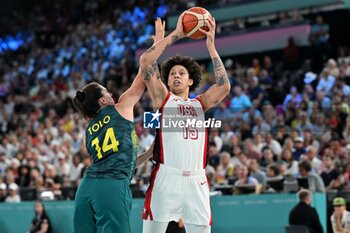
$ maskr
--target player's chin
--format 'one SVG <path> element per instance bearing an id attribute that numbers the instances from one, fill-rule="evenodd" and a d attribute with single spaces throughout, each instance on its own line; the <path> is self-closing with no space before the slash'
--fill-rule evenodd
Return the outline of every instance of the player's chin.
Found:
<path id="1" fill-rule="evenodd" d="M 181 90 L 182 89 L 181 85 L 173 85 L 169 87 L 172 92 Z"/>

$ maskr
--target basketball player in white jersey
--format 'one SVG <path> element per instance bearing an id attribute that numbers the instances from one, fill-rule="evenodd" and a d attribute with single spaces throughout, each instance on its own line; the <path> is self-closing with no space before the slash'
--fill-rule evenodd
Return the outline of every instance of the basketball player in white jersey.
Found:
<path id="1" fill-rule="evenodd" d="M 187 128 L 168 130 L 162 123 L 157 135 L 152 159 L 158 163 L 151 175 L 150 185 L 146 194 L 143 213 L 143 233 L 165 233 L 169 221 L 177 221 L 181 218 L 185 224 L 186 232 L 191 233 L 211 233 L 211 215 L 209 193 L 209 185 L 205 174 L 206 160 L 206 130 L 195 128 Z M 209 90 L 194 99 L 189 99 L 189 92 L 193 90 L 199 85 L 202 75 L 198 63 L 192 58 L 180 56 L 176 56 L 169 59 L 162 64 L 160 73 L 156 62 L 166 48 L 179 39 L 185 37 L 182 26 L 183 13 L 179 18 L 176 29 L 169 35 L 146 51 L 140 58 L 140 67 L 147 87 L 151 95 L 153 107 L 161 113 L 160 117 L 176 113 L 182 117 L 190 117 L 194 119 L 204 121 L 204 112 L 219 103 L 230 92 L 230 85 L 225 68 L 216 50 L 214 42 L 215 38 L 215 22 L 213 18 L 207 21 L 209 31 L 200 30 L 207 36 L 206 44 L 214 66 L 216 82 Z"/>

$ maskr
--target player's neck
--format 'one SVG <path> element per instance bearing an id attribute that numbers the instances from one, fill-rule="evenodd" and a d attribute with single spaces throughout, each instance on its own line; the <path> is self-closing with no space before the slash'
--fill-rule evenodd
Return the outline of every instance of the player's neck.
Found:
<path id="1" fill-rule="evenodd" d="M 182 98 L 183 100 L 187 101 L 189 97 L 188 98 L 189 93 L 187 92 L 172 92 L 173 94 L 177 96 Z"/>

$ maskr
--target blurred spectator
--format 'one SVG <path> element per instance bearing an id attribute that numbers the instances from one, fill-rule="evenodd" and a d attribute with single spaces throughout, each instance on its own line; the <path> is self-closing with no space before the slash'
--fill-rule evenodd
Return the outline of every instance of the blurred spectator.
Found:
<path id="1" fill-rule="evenodd" d="M 254 150 L 260 152 L 262 152 L 263 146 L 264 148 L 264 143 L 262 134 L 259 132 L 255 134 L 254 133 L 254 138 L 252 143 L 253 145 Z"/>
<path id="2" fill-rule="evenodd" d="M 26 165 L 22 165 L 18 167 L 19 172 L 17 173 L 19 173 L 18 177 L 16 179 L 16 184 L 18 184 L 20 188 L 21 187 L 28 187 L 30 182 L 30 168 Z"/>
<path id="3" fill-rule="evenodd" d="M 244 19 L 240 18 L 236 18 L 234 21 L 234 26 L 233 30 L 238 30 L 245 29 L 245 23 Z"/>
<path id="4" fill-rule="evenodd" d="M 210 142 L 209 144 L 208 157 L 209 165 L 210 165 L 216 169 L 220 163 L 220 154 L 219 156 L 218 151 L 215 143 L 214 142 Z"/>
<path id="5" fill-rule="evenodd" d="M 294 70 L 298 68 L 299 59 L 300 53 L 298 46 L 295 43 L 294 37 L 289 37 L 288 40 L 288 44 L 286 48 L 284 49 L 284 53 L 283 55 L 284 59 L 285 69 L 290 70 Z"/>
<path id="6" fill-rule="evenodd" d="M 328 24 L 324 22 L 324 20 L 322 16 L 318 16 L 317 15 L 315 24 L 312 25 L 309 39 L 314 49 L 314 60 L 318 62 L 317 66 L 315 67 L 320 67 L 321 63 L 327 59 L 329 57 L 330 53 L 329 32 L 330 29 Z"/>
<path id="7" fill-rule="evenodd" d="M 260 162 L 260 165 L 265 172 L 267 167 L 267 166 L 277 161 L 277 156 L 273 154 L 272 150 L 268 146 L 264 146 L 262 150 L 262 158 Z"/>
<path id="8" fill-rule="evenodd" d="M 231 109 L 227 108 L 225 103 L 223 102 L 221 102 L 218 107 L 217 106 L 214 110 L 213 116 L 215 119 L 222 120 L 227 120 L 231 119 L 234 115 L 230 110 Z"/>
<path id="9" fill-rule="evenodd" d="M 310 233 L 323 233 L 323 229 L 317 212 L 315 208 L 311 206 L 311 192 L 307 190 L 300 190 L 298 193 L 299 202 L 291 211 L 289 215 L 289 224 L 292 225 L 304 225 L 309 229 Z"/>
<path id="10" fill-rule="evenodd" d="M 292 152 L 289 148 L 285 148 L 282 150 L 281 157 L 282 163 L 285 163 L 286 165 L 286 170 L 284 174 L 285 175 L 289 175 L 296 176 L 298 172 L 298 163 L 294 158 L 292 154 Z"/>
<path id="11" fill-rule="evenodd" d="M 321 109 L 325 112 L 329 110 L 331 106 L 331 99 L 327 96 L 325 96 L 325 92 L 322 90 L 318 91 L 317 90 L 316 97 L 316 102 L 317 100 L 320 104 Z"/>
<path id="12" fill-rule="evenodd" d="M 343 131 L 343 135 L 342 135 L 344 139 L 347 144 L 350 144 L 350 116 L 348 116 L 346 120 L 346 124 Z M 0 158 L 1 160 L 1 156 Z"/>
<path id="13" fill-rule="evenodd" d="M 339 65 L 346 64 L 350 64 L 350 57 L 348 53 L 348 51 L 346 47 L 339 47 L 338 50 L 338 56 L 337 61 Z"/>
<path id="14" fill-rule="evenodd" d="M 280 180 L 284 178 L 283 177 L 280 173 L 280 169 L 278 164 L 276 163 L 272 163 L 267 166 L 266 177 L 266 181 L 276 180 Z"/>
<path id="15" fill-rule="evenodd" d="M 216 170 L 216 183 L 227 183 L 227 180 L 232 177 L 234 176 L 234 167 L 232 163 L 230 161 L 230 154 L 226 152 L 222 152 L 220 155 L 220 163 Z"/>
<path id="16" fill-rule="evenodd" d="M 218 152 L 220 152 L 222 148 L 223 144 L 223 141 L 219 134 L 219 130 L 216 128 L 211 128 L 209 136 L 209 142 L 214 142 L 216 146 Z"/>
<path id="17" fill-rule="evenodd" d="M 18 190 L 18 185 L 15 183 L 10 183 L 8 186 L 8 195 L 5 200 L 5 202 L 10 203 L 17 203 L 21 202 L 21 199 L 19 195 L 17 194 Z"/>
<path id="18" fill-rule="evenodd" d="M 323 91 L 326 96 L 330 96 L 331 92 L 331 90 L 333 87 L 335 83 L 335 76 L 333 76 L 330 72 L 329 68 L 325 68 L 322 72 L 319 77 L 320 78 L 316 88 L 317 91 Z"/>
<path id="19" fill-rule="evenodd" d="M 250 175 L 249 170 L 247 166 L 241 166 L 239 167 L 238 168 L 238 178 L 239 178 L 235 183 L 234 185 L 236 186 L 247 185 L 254 185 L 258 184 L 258 182 L 255 178 Z"/>
<path id="20" fill-rule="evenodd" d="M 282 148 L 278 141 L 274 140 L 271 133 L 267 132 L 265 135 L 265 141 L 264 146 L 269 147 L 271 150 L 273 154 L 279 158 L 281 154 L 282 150 Z"/>
<path id="21" fill-rule="evenodd" d="M 253 159 L 250 160 L 249 168 L 250 172 L 250 175 L 257 180 L 260 184 L 265 185 L 266 183 L 266 174 L 262 171 L 260 169 L 259 165 L 258 160 L 253 158 Z"/>
<path id="22" fill-rule="evenodd" d="M 340 197 L 336 197 L 333 201 L 333 206 L 334 210 L 331 216 L 331 219 L 332 229 L 334 233 L 343 233 L 350 231 L 350 212 L 346 210 L 346 202 L 344 198 Z"/>
<path id="23" fill-rule="evenodd" d="M 262 115 L 261 112 L 259 110 L 252 106 L 243 114 L 242 119 L 243 119 L 245 123 L 249 124 L 251 126 L 257 123 L 256 120 L 256 118 L 260 117 L 261 119 Z M 263 126 L 261 127 L 265 127 L 267 126 Z M 258 123 L 260 123 L 259 121 Z M 259 130 L 258 128 L 257 130 Z"/>
<path id="24" fill-rule="evenodd" d="M 220 136 L 221 140 L 222 138 L 223 147 L 223 151 L 226 148 L 230 148 L 232 145 L 232 137 L 236 136 L 235 135 L 233 131 L 231 131 L 230 126 L 229 124 L 224 124 L 223 127 L 223 131 Z"/>
<path id="25" fill-rule="evenodd" d="M 289 106 L 292 106 L 288 103 L 293 103 L 292 107 L 293 106 L 295 107 L 299 107 L 299 106 L 302 101 L 302 97 L 301 94 L 299 94 L 296 87 L 291 87 L 290 92 L 285 98 L 283 102 L 283 105 L 286 109 L 288 105 Z"/>
<path id="26" fill-rule="evenodd" d="M 145 130 L 144 128 L 140 137 L 140 146 L 141 152 L 146 151 L 147 151 L 152 144 L 155 137 L 150 133 L 149 129 L 145 128 Z"/>
<path id="27" fill-rule="evenodd" d="M 261 152 L 256 150 L 251 140 L 252 139 L 246 139 L 244 145 L 245 143 L 244 149 L 245 147 L 245 152 L 250 159 L 256 158 L 254 159 L 260 159 L 261 157 Z"/>
<path id="28" fill-rule="evenodd" d="M 311 130 L 310 126 L 311 128 L 311 124 L 309 127 L 305 127 L 304 132 L 303 130 L 304 142 L 304 146 L 307 147 L 312 146 L 316 151 L 317 154 L 318 152 L 320 147 L 320 143 L 314 138 L 312 130 L 314 128 L 313 125 Z"/>
<path id="29" fill-rule="evenodd" d="M 264 134 L 268 133 L 271 129 L 270 125 L 268 124 L 264 121 L 262 116 L 254 116 L 255 124 L 253 128 L 252 129 L 252 134 L 255 135 L 258 133 L 263 134 Z"/>
<path id="30" fill-rule="evenodd" d="M 33 219 L 29 232 L 32 233 L 51 233 L 52 231 L 51 223 L 49 218 L 47 214 L 44 206 L 42 202 L 38 201 L 36 201 L 35 204 L 35 211 L 34 209 L 35 215 Z"/>
<path id="31" fill-rule="evenodd" d="M 78 186 L 78 182 L 80 178 L 82 169 L 84 165 L 81 162 L 80 155 L 78 154 L 74 154 L 71 161 L 71 165 L 68 167 L 70 168 L 69 173 L 69 177 L 70 185 L 74 186 Z"/>
<path id="32" fill-rule="evenodd" d="M 209 181 L 211 186 L 214 185 L 216 177 L 214 176 L 216 175 L 215 168 L 213 167 L 209 164 L 208 164 L 205 170 L 206 170 L 206 175 Z"/>
<path id="33" fill-rule="evenodd" d="M 311 192 L 325 192 L 326 190 L 322 179 L 318 174 L 311 172 L 312 168 L 310 162 L 306 161 L 301 161 L 298 166 L 299 170 L 300 176 L 308 179 L 308 183 L 309 189 Z"/>
<path id="34" fill-rule="evenodd" d="M 304 139 L 301 137 L 296 137 L 294 140 L 294 145 L 293 156 L 295 160 L 299 161 L 301 155 L 305 155 L 306 154 L 306 150 L 304 146 Z"/>
<path id="35" fill-rule="evenodd" d="M 321 172 L 322 164 L 322 160 L 320 160 L 317 156 L 317 150 L 312 146 L 308 146 L 306 149 L 306 158 L 311 164 L 313 169 L 319 174 Z"/>
<path id="36" fill-rule="evenodd" d="M 242 87 L 238 86 L 235 86 L 234 88 L 234 92 L 235 96 L 231 99 L 230 106 L 231 112 L 236 114 L 237 113 L 245 111 L 246 109 L 252 106 L 252 104 L 249 98 L 249 97 L 242 93 Z"/>
<path id="37" fill-rule="evenodd" d="M 288 136 L 288 131 L 289 131 L 287 126 L 283 124 L 284 125 L 277 125 L 277 131 L 275 137 L 274 137 L 277 142 L 281 145 L 284 145 L 285 142 L 289 135 Z"/>
<path id="38" fill-rule="evenodd" d="M 324 171 L 322 171 L 320 175 L 321 175 L 323 182 L 326 187 L 327 191 L 334 189 L 338 189 L 340 186 L 341 185 L 340 180 L 340 173 L 335 167 L 332 158 L 328 156 L 323 156 Z"/>
<path id="39" fill-rule="evenodd" d="M 0 202 L 4 202 L 7 196 L 7 187 L 5 183 L 0 183 Z"/>
<path id="40" fill-rule="evenodd" d="M 339 70 L 337 62 L 333 59 L 329 59 L 327 63 L 327 67 L 329 71 L 329 74 L 332 75 L 332 76 L 337 78 L 339 75 Z"/>
<path id="41" fill-rule="evenodd" d="M 291 13 L 292 21 L 295 22 L 299 22 L 304 20 L 301 14 L 300 15 L 300 11 L 296 9 L 297 10 L 293 10 Z"/>

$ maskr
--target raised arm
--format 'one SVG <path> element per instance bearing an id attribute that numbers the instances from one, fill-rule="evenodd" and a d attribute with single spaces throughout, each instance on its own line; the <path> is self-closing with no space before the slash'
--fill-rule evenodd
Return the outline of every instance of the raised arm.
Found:
<path id="1" fill-rule="evenodd" d="M 166 87 L 160 78 L 160 74 L 157 63 L 157 60 L 162 54 L 166 48 L 185 36 L 184 32 L 183 34 L 182 21 L 183 14 L 179 18 L 176 29 L 171 33 L 163 39 L 144 52 L 140 58 L 140 66 L 142 75 L 148 89 L 150 93 L 152 100 L 153 108 L 157 109 L 161 107 L 162 104 L 168 93 L 168 91 Z M 164 29 L 165 25 L 161 23 L 160 19 L 157 19 L 156 24 L 161 25 L 164 33 Z"/>
<path id="2" fill-rule="evenodd" d="M 142 72 L 140 67 L 136 76 L 132 84 L 129 89 L 126 90 L 120 97 L 118 101 L 118 103 L 124 104 L 132 108 L 133 108 L 135 104 L 139 101 L 144 92 L 145 88 L 145 83 L 143 80 Z M 156 43 L 164 38 L 164 29 L 165 24 L 162 25 L 161 20 L 158 18 L 155 23 L 155 34 L 156 35 L 152 36 L 154 42 L 153 45 L 157 44 Z"/>
<path id="3" fill-rule="evenodd" d="M 198 97 L 202 103 L 205 110 L 207 110 L 213 107 L 222 101 L 229 93 L 231 88 L 227 73 L 223 63 L 215 47 L 215 27 L 216 27 L 214 19 L 210 17 L 208 26 L 209 30 L 208 32 L 204 30 L 200 29 L 207 36 L 206 43 L 209 52 L 214 68 L 216 83 L 212 86 L 204 93 Z"/>

